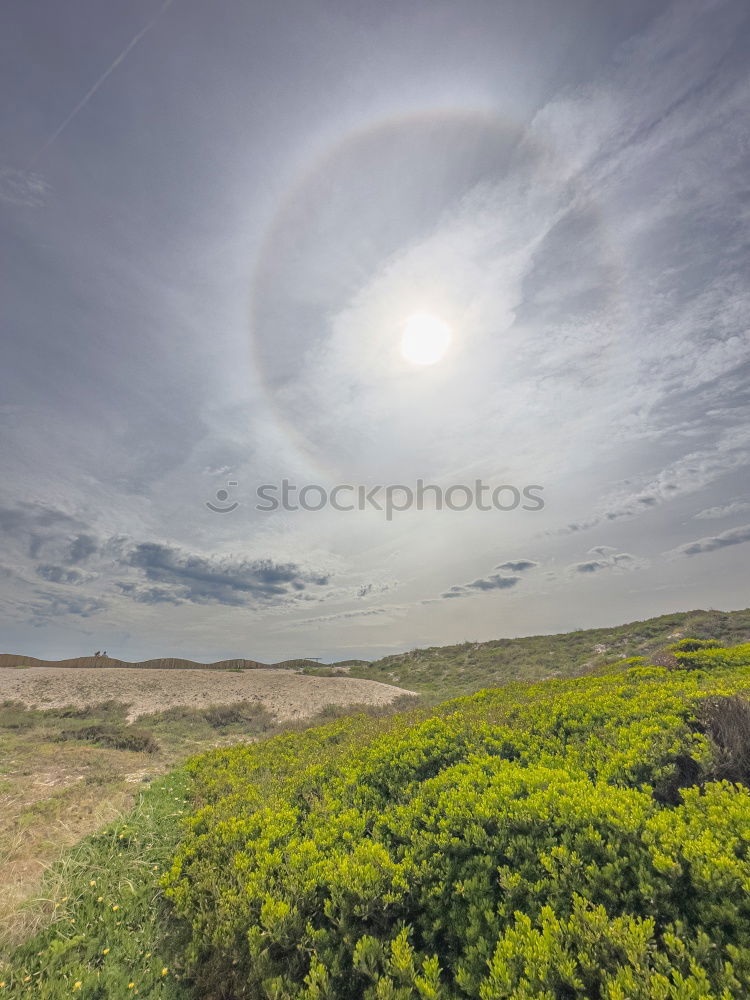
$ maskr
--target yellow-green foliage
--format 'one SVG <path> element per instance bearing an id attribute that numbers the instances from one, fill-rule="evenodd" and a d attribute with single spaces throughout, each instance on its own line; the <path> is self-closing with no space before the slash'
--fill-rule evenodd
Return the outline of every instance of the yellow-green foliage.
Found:
<path id="1" fill-rule="evenodd" d="M 687 669 L 712 669 L 718 667 L 729 668 L 746 664 L 750 658 L 750 642 L 735 647 L 727 648 L 722 648 L 709 641 L 702 642 L 698 640 L 690 639 L 679 642 L 670 647 L 680 667 Z"/>
<path id="2" fill-rule="evenodd" d="M 0 997 L 99 1000 L 136 995 L 154 1000 L 476 1000 L 730 1000 L 750 996 L 750 677 L 750 646 L 723 649 L 690 640 L 673 655 L 698 657 L 685 669 L 657 667 L 636 656 L 587 678 L 512 685 L 385 719 L 361 716 L 247 745 L 210 752 L 150 788 L 128 820 L 83 842 L 65 864 L 54 921 L 0 968 Z"/>
<path id="3" fill-rule="evenodd" d="M 622 663 L 604 676 L 479 692 L 426 712 L 378 721 L 359 717 L 314 730 L 206 755 L 190 763 L 196 808 L 164 885 L 191 934 L 186 957 L 201 996 L 311 1000 L 411 1000 L 600 998 L 604 1000 L 723 1000 L 750 995 L 750 790 L 716 778 L 720 748 L 700 723 L 702 702 L 750 692 L 750 644 L 733 650 L 698 648 L 688 671 L 651 667 L 637 659 Z"/>

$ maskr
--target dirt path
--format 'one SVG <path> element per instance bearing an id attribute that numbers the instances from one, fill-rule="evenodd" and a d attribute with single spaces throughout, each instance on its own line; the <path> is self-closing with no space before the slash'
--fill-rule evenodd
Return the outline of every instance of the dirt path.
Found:
<path id="1" fill-rule="evenodd" d="M 130 705 L 129 719 L 181 705 L 197 707 L 209 704 L 228 704 L 244 700 L 258 700 L 282 722 L 312 716 L 328 705 L 345 705 L 353 703 L 385 705 L 410 691 L 374 681 L 345 677 L 315 677 L 280 669 L 254 669 L 240 672 L 196 669 L 83 668 L 28 667 L 0 669 L 0 700 L 16 700 L 30 707 L 53 708 L 69 705 L 84 706 L 114 700 Z"/>

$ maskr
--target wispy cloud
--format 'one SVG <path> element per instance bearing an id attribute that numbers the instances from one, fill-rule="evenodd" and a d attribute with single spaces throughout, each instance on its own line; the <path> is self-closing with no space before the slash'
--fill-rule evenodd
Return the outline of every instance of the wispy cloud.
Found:
<path id="1" fill-rule="evenodd" d="M 702 490 L 730 474 L 750 467 L 750 430 L 740 427 L 722 432 L 711 448 L 692 449 L 668 465 L 654 477 L 643 477 L 639 486 L 613 492 L 602 504 L 599 509 L 584 519 L 570 523 L 557 533 L 570 534 L 588 530 L 604 523 L 635 518 L 650 510 L 679 498 Z M 749 508 L 749 503 L 746 507 L 714 507 L 709 510 L 732 513 Z M 725 516 L 724 512 L 708 514 L 704 510 L 697 517 Z"/>
<path id="2" fill-rule="evenodd" d="M 79 585 L 90 580 L 95 578 L 95 575 L 82 573 L 74 569 L 68 569 L 58 565 L 42 564 L 36 567 L 36 574 L 49 582 L 60 584 L 68 584 Z"/>
<path id="3" fill-rule="evenodd" d="M 405 614 L 408 609 L 406 605 L 389 605 L 380 607 L 337 612 L 327 615 L 316 616 L 299 619 L 284 626 L 297 628 L 312 624 L 323 624 L 349 622 L 364 619 L 392 620 Z"/>
<path id="4" fill-rule="evenodd" d="M 686 543 L 672 550 L 668 555 L 680 557 L 681 556 L 689 557 L 743 544 L 750 541 L 750 524 L 728 530 L 717 535 L 705 537 L 692 542 Z"/>
<path id="5" fill-rule="evenodd" d="M 520 581 L 521 577 L 493 574 L 475 580 L 466 584 L 452 586 L 440 596 L 445 599 L 464 597 L 478 593 L 496 590 L 504 590 L 514 588 Z"/>
<path id="6" fill-rule="evenodd" d="M 633 555 L 629 553 L 619 551 L 614 547 L 602 545 L 591 548 L 588 554 L 597 557 L 592 559 L 573 564 L 570 568 L 576 574 L 591 574 L 600 572 L 604 570 L 634 570 L 643 566 L 643 562 Z"/>
<path id="7" fill-rule="evenodd" d="M 292 603 L 297 599 L 326 592 L 330 577 L 329 572 L 305 569 L 295 563 L 230 555 L 204 555 L 165 542 L 135 541 L 124 536 L 99 537 L 81 518 L 50 507 L 31 505 L 0 508 L 0 531 L 8 542 L 16 543 L 28 566 L 30 582 L 36 576 L 60 588 L 53 603 L 55 608 L 82 608 L 77 614 L 93 614 L 105 605 L 92 595 L 91 600 L 64 588 L 80 589 L 93 581 L 111 597 L 126 598 L 140 604 L 221 604 L 231 607 L 267 608 Z"/>
<path id="8" fill-rule="evenodd" d="M 40 173 L 30 170 L 23 170 L 5 165 L 0 165 L 0 201 L 20 207 L 29 208 L 38 208 L 44 205 L 51 187 Z"/>
<path id="9" fill-rule="evenodd" d="M 497 569 L 516 573 L 525 572 L 538 566 L 536 561 L 528 559 L 522 559 L 514 561 L 508 561 L 501 564 L 496 567 Z"/>
<path id="10" fill-rule="evenodd" d="M 694 519 L 720 519 L 750 510 L 750 500 L 736 499 L 727 504 L 705 508 L 694 515 Z"/>
<path id="11" fill-rule="evenodd" d="M 48 591 L 38 591 L 35 599 L 30 602 L 29 608 L 31 624 L 37 626 L 46 624 L 49 620 L 69 617 L 85 619 L 90 618 L 104 611 L 108 607 L 107 602 L 99 598 L 80 595 L 69 595 L 64 593 Z"/>

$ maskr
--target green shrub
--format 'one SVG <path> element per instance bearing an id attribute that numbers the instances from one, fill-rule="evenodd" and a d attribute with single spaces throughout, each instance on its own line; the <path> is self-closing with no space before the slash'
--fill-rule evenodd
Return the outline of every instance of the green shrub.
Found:
<path id="1" fill-rule="evenodd" d="M 708 669 L 750 666 L 750 642 L 735 647 L 727 648 L 716 647 L 711 644 L 695 648 L 681 649 L 673 646 L 673 651 L 680 668 L 690 670 Z M 695 644 L 698 640 L 689 640 L 690 644 Z"/>
<path id="2" fill-rule="evenodd" d="M 714 639 L 683 638 L 669 647 L 676 652 L 693 652 L 705 649 L 710 649 L 721 648 L 722 644 L 718 641 Z"/>
<path id="3" fill-rule="evenodd" d="M 441 706 L 430 716 L 346 719 L 320 729 L 204 755 L 190 764 L 196 809 L 165 884 L 178 913 L 191 927 L 186 959 L 200 990 L 217 997 L 364 1000 L 423 998 L 573 998 L 725 1000 L 750 994 L 750 791 L 718 780 L 727 749 L 709 707 L 750 687 L 748 650 L 701 649 L 685 654 L 717 657 L 712 674 L 633 664 L 604 676 L 484 691 Z"/>

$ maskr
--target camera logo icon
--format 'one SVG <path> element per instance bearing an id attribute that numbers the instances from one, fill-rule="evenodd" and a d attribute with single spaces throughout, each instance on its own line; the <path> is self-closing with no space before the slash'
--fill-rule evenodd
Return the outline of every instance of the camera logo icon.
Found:
<path id="1" fill-rule="evenodd" d="M 227 504 L 230 499 L 230 495 L 227 489 L 221 488 L 216 492 L 215 497 L 218 504 L 208 501 L 205 502 L 206 507 L 210 510 L 217 513 L 230 513 L 239 507 L 239 501 L 231 501 Z M 238 481 L 227 481 L 227 487 L 238 487 Z"/>

